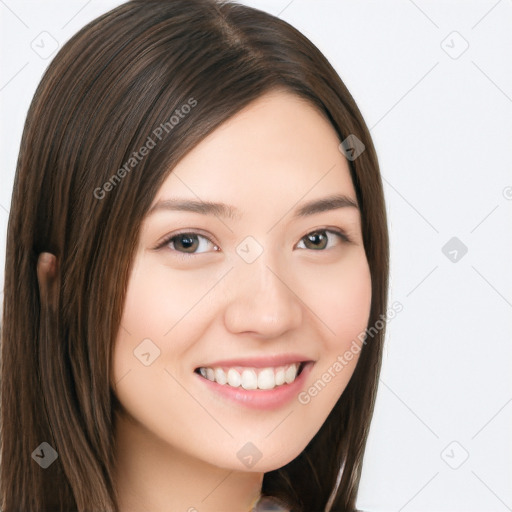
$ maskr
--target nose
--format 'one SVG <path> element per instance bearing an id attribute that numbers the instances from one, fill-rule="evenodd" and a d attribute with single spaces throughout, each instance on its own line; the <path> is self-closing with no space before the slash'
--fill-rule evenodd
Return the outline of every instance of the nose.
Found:
<path id="1" fill-rule="evenodd" d="M 303 313 L 302 304 L 299 298 L 293 291 L 293 280 L 289 275 L 284 275 L 269 266 L 266 260 L 261 257 L 251 264 L 242 263 L 240 267 L 232 273 L 230 285 L 230 295 L 224 311 L 224 322 L 228 331 L 238 334 L 243 333 L 249 333 L 264 338 L 277 337 L 300 326 L 302 321 Z"/>

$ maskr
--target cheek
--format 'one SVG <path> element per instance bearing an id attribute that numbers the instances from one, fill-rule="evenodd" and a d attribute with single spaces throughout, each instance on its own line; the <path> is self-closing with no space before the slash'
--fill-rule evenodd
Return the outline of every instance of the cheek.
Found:
<path id="1" fill-rule="evenodd" d="M 356 366 L 360 353 L 362 335 L 367 327 L 371 304 L 371 277 L 365 254 L 360 252 L 341 265 L 317 274 L 315 281 L 316 285 L 314 290 L 309 286 L 304 301 L 318 319 L 317 325 L 324 334 L 317 336 L 322 345 L 318 349 L 320 356 L 303 392 L 299 393 L 298 400 L 305 414 L 316 417 L 316 423 L 309 425 L 311 435 L 315 434 L 329 414 L 348 384 Z M 311 278 L 315 276 L 303 276 Z"/>
<path id="2" fill-rule="evenodd" d="M 122 323 L 127 331 L 141 334 L 145 337 L 154 337 L 158 339 L 167 339 L 178 324 L 186 320 L 192 310 L 196 310 L 197 305 L 219 278 L 211 272 L 192 272 L 171 270 L 167 267 L 149 257 L 140 257 L 131 274 L 125 300 Z"/>
<path id="3" fill-rule="evenodd" d="M 366 329 L 371 305 L 371 277 L 367 261 L 364 252 L 359 251 L 352 255 L 346 261 L 327 270 L 303 276 L 304 292 L 302 296 L 305 303 L 319 320 L 319 325 L 323 325 L 327 334 L 322 338 L 325 344 L 323 348 L 326 352 L 343 350 Z M 309 283 L 312 282 L 316 284 L 313 288 Z"/>
<path id="4" fill-rule="evenodd" d="M 150 369 L 163 371 L 164 367 L 173 367 L 193 346 L 192 340 L 199 339 L 211 316 L 210 298 L 205 299 L 205 295 L 219 281 L 219 277 L 210 271 L 200 272 L 172 271 L 164 265 L 155 263 L 151 258 L 139 255 L 134 264 L 129 280 L 119 332 L 115 343 L 113 377 L 115 383 L 129 370 L 138 371 L 145 368 L 137 358 L 137 354 L 150 352 L 151 359 L 156 356 Z"/>
<path id="5" fill-rule="evenodd" d="M 165 289 L 158 274 L 151 265 L 144 264 L 143 258 L 137 258 L 131 273 L 126 294 L 122 318 L 114 349 L 114 382 L 119 381 L 128 371 L 132 372 L 131 381 L 133 377 L 133 372 L 143 371 L 144 365 L 144 358 L 142 354 L 150 353 L 150 356 L 144 356 L 152 362 L 149 369 L 153 370 L 161 364 L 165 339 L 165 333 L 172 327 L 173 313 L 166 301 L 163 291 Z M 176 309 L 176 300 L 173 305 Z M 143 359 L 138 360 L 137 356 Z"/>

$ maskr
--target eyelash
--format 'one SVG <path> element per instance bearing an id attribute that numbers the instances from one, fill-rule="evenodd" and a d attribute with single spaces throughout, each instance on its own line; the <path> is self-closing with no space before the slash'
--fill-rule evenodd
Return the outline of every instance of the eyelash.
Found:
<path id="1" fill-rule="evenodd" d="M 182 235 L 195 235 L 201 238 L 203 238 L 216 247 L 220 247 L 207 236 L 201 232 L 189 230 L 184 230 L 177 233 L 173 233 L 166 237 L 154 250 L 159 250 L 165 248 L 172 240 Z M 312 231 L 303 236 L 299 241 L 299 243 L 305 239 L 310 235 L 321 232 L 336 235 L 343 243 L 351 243 L 351 239 L 342 231 L 338 229 L 326 228 L 320 228 Z M 204 254 L 203 252 L 199 253 L 189 253 L 168 248 L 172 251 L 184 257 L 191 256 L 196 256 L 200 254 Z M 322 252 L 327 249 L 322 249 L 318 250 L 310 249 L 311 251 L 318 252 Z M 309 250 L 306 247 L 305 250 Z M 212 252 L 218 252 L 217 250 Z"/>

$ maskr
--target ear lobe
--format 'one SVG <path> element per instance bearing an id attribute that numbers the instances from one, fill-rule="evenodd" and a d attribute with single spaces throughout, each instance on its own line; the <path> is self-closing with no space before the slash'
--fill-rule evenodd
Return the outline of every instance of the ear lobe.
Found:
<path id="1" fill-rule="evenodd" d="M 48 303 L 50 296 L 54 296 L 57 272 L 57 257 L 53 254 L 48 252 L 44 252 L 39 254 L 37 265 L 37 275 L 39 286 L 40 300 Z"/>

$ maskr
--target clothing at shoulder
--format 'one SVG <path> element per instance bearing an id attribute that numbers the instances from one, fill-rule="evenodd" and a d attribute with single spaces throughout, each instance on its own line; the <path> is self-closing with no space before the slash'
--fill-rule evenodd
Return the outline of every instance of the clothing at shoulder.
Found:
<path id="1" fill-rule="evenodd" d="M 268 497 L 262 497 L 256 504 L 254 508 L 253 508 L 251 512 L 290 512 L 289 509 L 285 508 L 280 505 L 274 500 Z"/>
<path id="2" fill-rule="evenodd" d="M 289 509 L 282 506 L 273 499 L 269 497 L 261 497 L 254 507 L 250 512 L 290 512 Z M 352 512 L 366 512 L 361 510 L 355 510 Z"/>

